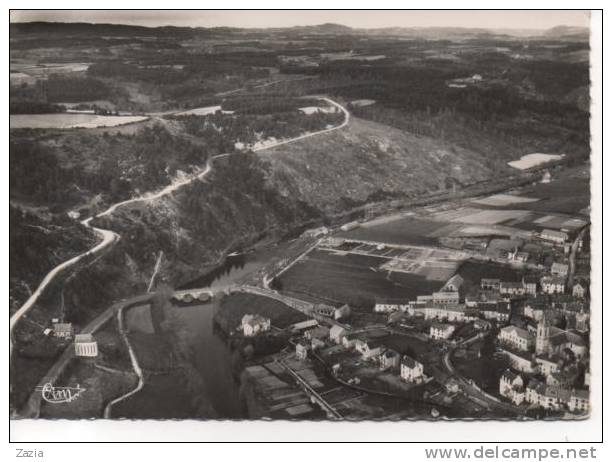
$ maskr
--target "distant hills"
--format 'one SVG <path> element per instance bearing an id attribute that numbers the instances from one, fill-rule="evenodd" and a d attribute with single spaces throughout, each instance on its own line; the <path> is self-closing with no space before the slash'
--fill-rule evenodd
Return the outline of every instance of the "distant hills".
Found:
<path id="1" fill-rule="evenodd" d="M 43 22 L 10 23 L 10 34 L 12 38 L 17 35 L 42 34 L 83 35 L 96 34 L 102 36 L 159 36 L 163 37 L 178 36 L 259 33 L 269 32 L 302 35 L 358 35 L 381 36 L 395 36 L 430 39 L 441 39 L 496 36 L 502 35 L 518 37 L 538 37 L 560 39 L 589 39 L 589 28 L 560 25 L 546 30 L 524 29 L 495 29 L 451 27 L 396 27 L 367 29 L 363 28 L 353 28 L 340 24 L 330 23 L 308 26 L 298 26 L 283 28 L 268 28 L 247 29 L 228 27 L 216 27 L 212 28 L 194 27 L 178 27 L 172 26 L 152 27 L 118 24 Z"/>

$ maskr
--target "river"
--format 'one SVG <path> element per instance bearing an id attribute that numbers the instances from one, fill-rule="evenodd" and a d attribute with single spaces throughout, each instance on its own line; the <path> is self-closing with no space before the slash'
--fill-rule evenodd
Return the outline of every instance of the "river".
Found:
<path id="1" fill-rule="evenodd" d="M 165 374 L 145 375 L 145 386 L 141 391 L 116 406 L 112 417 L 142 418 L 209 418 L 240 419 L 248 417 L 240 395 L 240 384 L 234 378 L 232 367 L 233 353 L 222 334 L 215 329 L 213 319 L 219 300 L 214 300 L 208 303 L 185 305 L 173 305 L 170 309 L 173 320 L 177 322 L 181 337 L 191 353 L 190 362 L 197 374 L 196 380 L 185 381 L 183 371 L 171 371 Z M 223 265 L 183 286 L 182 288 L 205 287 L 221 288 L 232 284 L 265 264 L 267 257 L 267 252 L 229 256 Z M 157 340 L 153 332 L 149 305 L 135 307 L 126 312 L 126 326 L 131 333 L 137 332 L 141 335 L 148 335 L 150 339 Z"/>

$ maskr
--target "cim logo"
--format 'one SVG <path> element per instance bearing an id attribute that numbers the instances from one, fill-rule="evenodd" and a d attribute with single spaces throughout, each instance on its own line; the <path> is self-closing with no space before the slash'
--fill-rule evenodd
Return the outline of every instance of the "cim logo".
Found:
<path id="1" fill-rule="evenodd" d="M 42 398 L 47 402 L 52 404 L 67 403 L 74 401 L 86 390 L 78 384 L 74 387 L 54 387 L 52 383 L 47 383 L 41 387 L 37 387 L 37 390 L 41 391 Z"/>

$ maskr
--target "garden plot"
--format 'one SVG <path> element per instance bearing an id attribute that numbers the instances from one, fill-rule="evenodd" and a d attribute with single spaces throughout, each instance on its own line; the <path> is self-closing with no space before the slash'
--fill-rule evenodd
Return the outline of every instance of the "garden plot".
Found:
<path id="1" fill-rule="evenodd" d="M 482 205 L 497 207 L 503 207 L 508 205 L 517 204 L 529 203 L 537 201 L 541 199 L 508 194 L 498 194 L 483 198 L 477 199 L 472 201 L 472 203 Z"/>
<path id="2" fill-rule="evenodd" d="M 461 262 L 467 258 L 466 253 L 434 249 L 430 249 L 414 248 L 391 260 L 383 264 L 380 268 L 392 272 L 399 272 L 415 274 L 424 278 L 429 281 L 446 281 L 454 274 Z"/>

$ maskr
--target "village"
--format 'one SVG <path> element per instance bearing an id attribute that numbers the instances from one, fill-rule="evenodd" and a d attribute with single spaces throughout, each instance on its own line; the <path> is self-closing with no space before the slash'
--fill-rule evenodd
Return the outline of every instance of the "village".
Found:
<path id="1" fill-rule="evenodd" d="M 581 418 L 589 414 L 589 285 L 590 247 L 587 222 L 577 216 L 529 214 L 486 207 L 525 200 L 516 194 L 473 199 L 453 210 L 453 203 L 420 209 L 395 217 L 366 215 L 366 220 L 347 223 L 333 230 L 323 226 L 305 231 L 301 238 L 307 250 L 277 263 L 273 274 L 263 274 L 263 284 L 239 284 L 216 293 L 208 289 L 192 289 L 173 292 L 174 302 L 186 306 L 227 298 L 231 306 L 237 293 L 253 297 L 227 330 L 230 339 L 251 349 L 242 379 L 249 384 L 261 416 L 349 419 L 391 415 L 398 418 L 506 417 L 537 418 L 560 415 Z M 59 317 L 40 329 L 54 343 L 68 346 L 69 355 L 84 364 L 99 363 L 98 356 L 116 347 L 88 332 L 75 335 L 74 327 Z M 302 317 L 296 322 L 278 324 L 279 306 Z M 399 223 L 414 232 L 398 235 L 394 229 Z M 529 220 L 543 225 L 538 230 L 520 226 Z M 467 232 L 476 226 L 478 233 L 496 233 L 491 238 Z M 250 302 L 256 300 L 269 308 L 263 312 Z M 338 273 L 327 271 L 339 264 Z"/>
<path id="2" fill-rule="evenodd" d="M 578 418 L 589 414 L 589 269 L 588 228 L 580 219 L 565 216 L 565 223 L 581 225 L 519 232 L 521 240 L 493 238 L 481 246 L 473 236 L 450 240 L 455 246 L 461 241 L 461 250 L 437 247 L 428 250 L 422 246 L 383 242 L 348 235 L 364 225 L 357 222 L 345 225 L 336 234 L 324 227 L 308 231 L 309 237 L 318 239 L 317 248 L 297 258 L 296 266 L 305 265 L 313 252 L 324 252 L 333 256 L 390 257 L 377 268 L 370 266 L 370 271 L 392 274 L 418 272 L 424 267 L 448 277 L 438 290 L 409 297 L 377 300 L 367 313 L 362 306 L 341 303 L 329 296 L 326 303 L 316 302 L 309 291 L 308 320 L 289 326 L 290 340 L 286 348 L 272 359 L 274 363 L 293 364 L 294 381 L 329 415 L 334 406 L 325 401 L 324 377 L 332 378 L 335 386 L 339 384 L 366 394 L 393 396 L 414 403 L 427 404 L 426 416 L 452 415 L 454 408 L 471 409 L 474 415 L 510 415 L 529 418 L 562 415 Z M 247 313 L 238 328 L 244 336 L 266 335 L 274 327 L 267 318 Z M 284 283 L 279 291 L 287 296 L 300 297 L 300 291 Z M 463 271 L 462 258 L 480 271 Z M 341 417 L 350 418 L 355 409 L 345 409 Z M 310 412 L 303 404 L 300 412 Z"/>

